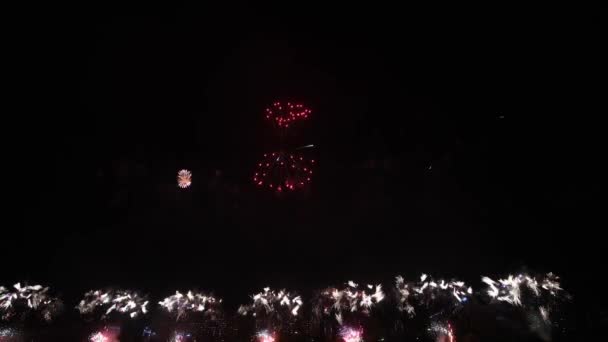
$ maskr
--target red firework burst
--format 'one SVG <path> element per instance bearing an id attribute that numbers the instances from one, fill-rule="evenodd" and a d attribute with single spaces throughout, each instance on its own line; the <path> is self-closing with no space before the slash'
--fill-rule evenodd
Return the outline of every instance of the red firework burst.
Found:
<path id="1" fill-rule="evenodd" d="M 311 112 L 311 110 L 298 103 L 288 102 L 281 102 L 277 101 L 267 108 L 266 109 L 266 118 L 275 124 L 280 128 L 287 128 L 294 122 L 298 120 L 302 120 L 308 118 Z"/>
<path id="2" fill-rule="evenodd" d="M 263 160 L 259 162 L 253 180 L 256 185 L 260 187 L 266 187 L 274 190 L 278 192 L 288 191 L 292 191 L 303 188 L 311 182 L 315 161 L 306 159 L 303 156 L 281 152 L 265 153 Z"/>

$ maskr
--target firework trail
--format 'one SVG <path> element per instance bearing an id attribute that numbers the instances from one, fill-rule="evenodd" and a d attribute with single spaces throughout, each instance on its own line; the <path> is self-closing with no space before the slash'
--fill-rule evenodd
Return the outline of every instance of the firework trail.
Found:
<path id="1" fill-rule="evenodd" d="M 10 290 L 4 287 L 0 287 L 0 319 L 7 321 L 14 319 L 19 319 L 23 320 L 32 315 L 39 314 L 44 321 L 50 322 L 61 310 L 63 306 L 62 302 L 57 298 L 53 297 L 48 294 L 50 288 L 39 285 L 29 286 L 22 286 L 19 282 L 13 286 L 14 290 Z"/>
<path id="2" fill-rule="evenodd" d="M 198 292 L 188 291 L 185 295 L 177 291 L 174 295 L 167 297 L 159 303 L 167 312 L 174 315 L 178 321 L 187 316 L 193 314 L 202 314 L 204 318 L 214 320 L 221 314 L 221 306 L 222 300 L 210 295 Z"/>
<path id="3" fill-rule="evenodd" d="M 76 308 L 83 316 L 94 316 L 99 315 L 101 319 L 106 319 L 112 314 L 126 315 L 131 318 L 137 318 L 144 315 L 148 312 L 147 306 L 148 302 L 145 297 L 134 291 L 122 290 L 94 290 L 86 293 Z"/>
<path id="4" fill-rule="evenodd" d="M 299 311 L 303 304 L 301 297 L 295 293 L 291 293 L 285 290 L 276 291 L 266 287 L 262 292 L 252 295 L 253 304 L 239 306 L 238 313 L 244 316 L 250 315 L 256 319 L 256 326 L 266 328 L 272 328 L 280 331 L 285 323 L 297 318 Z"/>

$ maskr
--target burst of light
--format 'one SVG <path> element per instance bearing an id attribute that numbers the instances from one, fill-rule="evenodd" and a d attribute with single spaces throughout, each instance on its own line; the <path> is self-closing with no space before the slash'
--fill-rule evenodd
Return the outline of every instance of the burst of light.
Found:
<path id="1" fill-rule="evenodd" d="M 222 301 L 210 295 L 198 292 L 188 291 L 185 295 L 176 290 L 175 295 L 169 296 L 159 303 L 162 307 L 170 313 L 175 314 L 177 320 L 190 313 L 204 313 L 208 317 L 212 317 L 217 312 Z"/>
<path id="2" fill-rule="evenodd" d="M 135 318 L 148 313 L 147 306 L 149 302 L 146 299 L 146 297 L 134 291 L 124 290 L 108 290 L 106 291 L 98 290 L 87 292 L 84 297 L 76 308 L 82 315 L 90 315 L 99 312 L 102 319 L 113 313 L 125 314 L 131 318 Z"/>
<path id="3" fill-rule="evenodd" d="M 454 334 L 453 329 L 450 323 L 445 324 L 437 322 L 433 322 L 433 323 L 429 329 L 432 333 L 434 333 L 436 337 L 436 341 L 441 342 L 457 342 Z"/>
<path id="4" fill-rule="evenodd" d="M 253 178 L 253 183 L 260 187 L 265 187 L 279 193 L 288 191 L 292 191 L 306 187 L 311 181 L 315 164 L 315 160 L 310 160 L 296 154 L 282 152 L 264 153 L 263 160 L 258 163 Z"/>
<path id="5" fill-rule="evenodd" d="M 424 306 L 428 308 L 442 306 L 441 310 L 446 309 L 452 311 L 462 306 L 473 293 L 472 288 L 466 286 L 464 282 L 456 280 L 447 281 L 443 279 L 436 280 L 432 277 L 426 274 L 422 274 L 419 282 L 406 282 L 402 276 L 396 277 L 395 286 L 397 290 L 398 302 L 398 307 L 401 311 L 406 312 L 408 316 L 413 317 L 415 314 L 415 305 Z"/>
<path id="6" fill-rule="evenodd" d="M 191 334 L 187 333 L 179 332 L 174 332 L 173 336 L 171 338 L 170 342 L 183 342 L 187 340 L 187 339 L 191 337 Z"/>
<path id="7" fill-rule="evenodd" d="M 183 169 L 178 172 L 177 180 L 179 188 L 187 188 L 191 185 L 192 179 L 192 173 L 185 169 Z"/>
<path id="8" fill-rule="evenodd" d="M 527 289 L 536 297 L 541 296 L 541 289 L 547 292 L 552 296 L 557 296 L 560 291 L 562 290 L 557 277 L 550 273 L 541 280 L 541 286 L 539 289 L 539 283 L 537 279 L 528 275 L 519 274 L 518 276 L 510 275 L 506 278 L 495 281 L 488 277 L 482 277 L 482 282 L 488 285 L 487 293 L 491 298 L 517 306 L 522 306 L 522 290 Z"/>
<path id="9" fill-rule="evenodd" d="M 283 290 L 276 291 L 266 287 L 262 292 L 252 295 L 253 303 L 246 305 L 239 306 L 238 312 L 242 315 L 246 315 L 250 313 L 255 316 L 259 316 L 261 314 L 270 315 L 276 313 L 280 315 L 282 311 L 292 316 L 297 316 L 303 302 L 299 295 Z"/>
<path id="10" fill-rule="evenodd" d="M 349 281 L 344 288 L 329 288 L 322 291 L 319 296 L 313 312 L 318 316 L 333 316 L 340 326 L 344 321 L 344 314 L 350 315 L 357 314 L 369 315 L 374 307 L 385 298 L 381 285 L 369 285 L 360 287 L 352 281 Z M 317 318 L 322 320 L 322 317 Z"/>
<path id="11" fill-rule="evenodd" d="M 16 330 L 12 328 L 0 328 L 0 337 L 5 337 L 9 338 L 10 337 L 15 337 L 19 336 L 19 331 Z M 1 342 L 3 340 L 1 339 L 0 339 Z"/>
<path id="12" fill-rule="evenodd" d="M 550 323 L 550 313 L 561 299 L 569 297 L 561 287 L 558 277 L 552 273 L 545 274 L 547 275 L 533 276 L 526 274 L 510 275 L 505 278 L 494 280 L 488 277 L 482 277 L 482 282 L 487 285 L 486 293 L 493 301 L 506 303 L 533 311 L 538 310 L 542 318 L 545 323 Z"/>
<path id="13" fill-rule="evenodd" d="M 28 286 L 29 285 L 22 286 L 20 282 L 13 286 L 14 291 L 0 286 L 0 319 L 7 320 L 17 315 L 26 314 L 39 313 L 44 321 L 50 321 L 58 314 L 62 307 L 62 303 L 59 299 L 49 295 L 49 288 L 40 285 Z"/>
<path id="14" fill-rule="evenodd" d="M 311 110 L 307 108 L 302 104 L 290 102 L 280 102 L 276 101 L 270 106 L 266 108 L 265 113 L 266 118 L 272 122 L 280 128 L 287 128 L 291 126 L 295 121 L 299 120 L 303 120 L 307 118 L 311 114 Z"/>
<path id="15" fill-rule="evenodd" d="M 361 329 L 357 329 L 349 327 L 345 327 L 340 330 L 340 335 L 344 342 L 361 342 L 362 340 L 363 331 Z"/>
<path id="16" fill-rule="evenodd" d="M 91 335 L 89 339 L 90 342 L 109 342 L 110 340 L 109 338 L 105 336 L 102 332 L 96 332 Z"/>
<path id="17" fill-rule="evenodd" d="M 259 342 L 274 342 L 275 340 L 274 334 L 273 334 L 266 330 L 265 330 L 258 332 L 257 335 L 256 335 Z"/>

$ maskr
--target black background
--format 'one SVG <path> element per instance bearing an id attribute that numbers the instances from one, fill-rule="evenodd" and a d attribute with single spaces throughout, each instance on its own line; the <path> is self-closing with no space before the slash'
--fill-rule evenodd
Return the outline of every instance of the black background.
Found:
<path id="1" fill-rule="evenodd" d="M 504 274 L 525 269 L 557 272 L 581 305 L 577 319 L 582 330 L 605 302 L 586 291 L 597 278 L 606 240 L 600 239 L 600 174 L 603 106 L 600 67 L 603 18 L 593 10 L 544 11 L 493 9 L 428 10 L 361 6 L 314 6 L 303 2 L 289 5 L 197 5 L 184 2 L 167 7 L 151 5 L 58 5 L 11 9 L 4 54 L 8 57 L 3 123 L 5 199 L 0 255 L 3 264 L 1 280 L 5 286 L 20 280 L 49 284 L 74 303 L 83 292 L 93 287 L 116 286 L 137 288 L 160 297 L 178 287 L 196 286 L 214 290 L 234 304 L 247 300 L 247 294 L 266 285 L 308 289 L 350 279 L 388 281 L 397 273 L 415 276 L 420 272 L 459 277 L 478 285 L 480 275 Z M 278 197 L 254 187 L 250 180 L 257 158 L 277 145 L 277 135 L 263 119 L 263 108 L 276 99 L 290 97 L 313 108 L 312 118 L 292 131 L 290 145 L 316 144 L 312 153 L 320 161 L 310 191 L 295 196 Z M 176 172 L 184 167 L 193 171 L 193 187 L 183 191 L 176 187 Z"/>

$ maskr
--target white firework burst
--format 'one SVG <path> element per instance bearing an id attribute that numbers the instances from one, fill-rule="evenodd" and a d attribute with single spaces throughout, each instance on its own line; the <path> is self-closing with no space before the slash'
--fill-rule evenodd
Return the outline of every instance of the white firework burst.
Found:
<path id="1" fill-rule="evenodd" d="M 198 292 L 188 291 L 185 295 L 177 291 L 174 295 L 167 297 L 162 301 L 158 303 L 168 312 L 175 315 L 177 320 L 179 320 L 186 315 L 193 313 L 202 313 L 207 317 L 214 318 L 220 309 L 219 307 L 222 301 L 221 299 L 218 299 L 213 296 Z"/>
<path id="2" fill-rule="evenodd" d="M 346 316 L 359 315 L 357 314 L 369 315 L 374 307 L 379 303 L 384 300 L 385 295 L 380 284 L 374 285 L 360 286 L 352 281 L 349 281 L 344 288 L 327 288 L 321 292 L 314 310 L 320 320 L 323 316 L 333 316 L 338 324 L 341 325 L 344 323 Z"/>
<path id="3" fill-rule="evenodd" d="M 39 313 L 44 321 L 50 321 L 59 313 L 63 305 L 59 299 L 49 295 L 49 288 L 40 285 L 28 286 L 22 286 L 20 282 L 13 286 L 13 291 L 0 286 L 0 319 L 4 320 L 8 320 L 16 316 L 23 314 Z"/>
<path id="4" fill-rule="evenodd" d="M 183 169 L 178 172 L 177 178 L 178 186 L 181 188 L 189 188 L 192 182 L 192 174 L 189 170 Z"/>
<path id="5" fill-rule="evenodd" d="M 131 318 L 137 318 L 148 313 L 147 305 L 149 303 L 145 297 L 134 291 L 122 290 L 110 290 L 106 291 L 98 290 L 87 292 L 84 297 L 76 308 L 83 315 L 92 315 L 99 312 L 101 315 L 101 319 L 105 319 L 112 313 L 124 314 Z"/>

